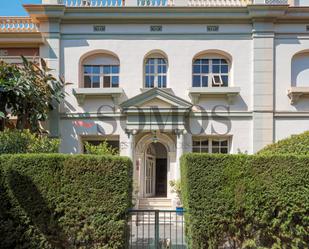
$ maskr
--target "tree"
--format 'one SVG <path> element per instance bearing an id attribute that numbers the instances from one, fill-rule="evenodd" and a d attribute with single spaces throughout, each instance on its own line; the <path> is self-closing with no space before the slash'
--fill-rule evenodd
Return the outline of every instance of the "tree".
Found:
<path id="1" fill-rule="evenodd" d="M 64 83 L 62 79 L 57 80 L 51 73 L 51 69 L 49 69 L 43 59 L 40 60 L 40 65 L 38 65 L 32 61 L 28 61 L 26 58 L 22 56 L 22 65 L 9 64 L 2 61 L 0 63 L 0 118 L 2 121 L 0 125 L 0 130 L 4 129 L 6 120 L 8 120 L 8 109 L 12 115 L 17 117 L 16 129 L 22 130 L 29 126 L 31 132 L 41 132 L 40 126 L 40 122 L 47 119 L 49 111 L 53 110 L 56 106 L 64 97 L 64 90 L 63 92 Z"/>

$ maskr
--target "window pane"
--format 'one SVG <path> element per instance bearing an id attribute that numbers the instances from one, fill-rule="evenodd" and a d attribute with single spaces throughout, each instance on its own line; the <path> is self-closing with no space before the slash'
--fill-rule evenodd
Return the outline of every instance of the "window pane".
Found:
<path id="1" fill-rule="evenodd" d="M 212 70 L 213 73 L 220 73 L 220 69 L 219 65 L 213 65 Z"/>
<path id="2" fill-rule="evenodd" d="M 218 87 L 221 86 L 221 79 L 220 75 L 214 75 L 213 78 L 212 82 L 214 87 Z"/>
<path id="3" fill-rule="evenodd" d="M 228 146 L 228 141 L 227 140 L 223 140 L 222 142 L 221 140 L 221 146 Z"/>
<path id="4" fill-rule="evenodd" d="M 212 142 L 213 147 L 214 146 L 219 146 L 219 143 L 221 142 L 214 140 Z"/>
<path id="5" fill-rule="evenodd" d="M 208 76 L 202 76 L 202 87 L 207 87 L 208 85 Z"/>
<path id="6" fill-rule="evenodd" d="M 228 64 L 226 60 L 225 59 L 221 59 L 221 63 L 224 64 Z"/>
<path id="7" fill-rule="evenodd" d="M 200 60 L 201 63 L 204 64 L 209 64 L 209 59 L 204 59 Z"/>
<path id="8" fill-rule="evenodd" d="M 92 79 L 92 87 L 95 88 L 99 88 L 100 86 L 100 77 L 98 76 L 93 76 Z"/>
<path id="9" fill-rule="evenodd" d="M 91 66 L 84 66 L 84 73 L 87 74 L 91 74 L 92 73 L 92 69 Z"/>
<path id="10" fill-rule="evenodd" d="M 111 81 L 110 77 L 111 76 L 104 76 L 103 79 L 103 87 L 106 88 L 110 87 L 110 82 L 111 84 L 110 79 Z"/>
<path id="11" fill-rule="evenodd" d="M 193 68 L 193 73 L 200 73 L 201 72 L 201 68 L 200 65 L 194 65 Z"/>
<path id="12" fill-rule="evenodd" d="M 212 62 L 214 64 L 220 64 L 220 59 L 213 59 Z"/>
<path id="13" fill-rule="evenodd" d="M 117 76 L 112 76 L 112 87 L 118 87 L 119 85 L 119 77 Z"/>
<path id="14" fill-rule="evenodd" d="M 104 66 L 103 69 L 103 73 L 106 74 L 110 74 L 111 72 L 111 67 L 109 66 Z"/>
<path id="15" fill-rule="evenodd" d="M 163 87 L 166 88 L 166 83 L 167 81 L 166 76 L 163 76 Z"/>
<path id="16" fill-rule="evenodd" d="M 162 73 L 166 74 L 165 73 L 167 72 L 167 67 L 168 66 L 164 65 L 162 67 Z"/>
<path id="17" fill-rule="evenodd" d="M 228 76 L 226 75 L 222 75 L 221 77 L 223 85 L 224 86 L 226 86 L 227 88 L 228 84 Z"/>
<path id="18" fill-rule="evenodd" d="M 114 74 L 118 74 L 119 72 L 119 66 L 112 66 L 112 73 Z"/>
<path id="19" fill-rule="evenodd" d="M 209 73 L 209 66 L 207 65 L 203 65 L 201 70 L 203 74 L 204 73 Z"/>
<path id="20" fill-rule="evenodd" d="M 202 140 L 201 143 L 202 146 L 208 146 L 209 141 L 207 140 Z"/>
<path id="21" fill-rule="evenodd" d="M 89 76 L 84 76 L 84 87 L 87 88 L 91 88 L 91 77 Z"/>
<path id="22" fill-rule="evenodd" d="M 92 73 L 95 74 L 100 74 L 100 66 L 93 66 L 92 69 Z"/>
<path id="23" fill-rule="evenodd" d="M 193 140 L 192 143 L 193 146 L 200 146 L 200 141 L 198 140 Z"/>
<path id="24" fill-rule="evenodd" d="M 208 147 L 201 147 L 201 152 L 204 153 L 208 153 L 209 151 Z"/>
<path id="25" fill-rule="evenodd" d="M 212 153 L 220 153 L 219 148 L 217 147 L 212 147 Z"/>
<path id="26" fill-rule="evenodd" d="M 221 148 L 221 153 L 226 154 L 228 154 L 228 149 L 226 148 Z"/>
<path id="27" fill-rule="evenodd" d="M 228 73 L 228 65 L 221 65 L 221 73 Z"/>
<path id="28" fill-rule="evenodd" d="M 200 87 L 201 85 L 200 84 L 201 80 L 201 76 L 195 75 L 193 77 L 193 87 Z"/>

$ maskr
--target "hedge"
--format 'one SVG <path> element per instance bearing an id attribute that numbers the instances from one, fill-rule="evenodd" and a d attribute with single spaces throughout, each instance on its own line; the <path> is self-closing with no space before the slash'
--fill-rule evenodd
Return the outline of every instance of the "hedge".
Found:
<path id="1" fill-rule="evenodd" d="M 188 240 L 191 249 L 216 248 L 276 248 L 280 249 L 295 248 L 308 248 L 309 242 L 309 157 L 292 155 L 269 156 L 227 155 L 193 154 L 195 153 L 185 154 L 181 159 L 182 191 L 184 206 L 187 211 L 186 220 L 186 228 Z"/>
<path id="2" fill-rule="evenodd" d="M 105 156 L 81 155 L 77 156 L 44 154 L 0 156 L 0 249 L 23 248 L 31 249 L 68 248 L 124 248 L 126 227 L 126 210 L 131 207 L 132 179 L 132 167 L 131 162 L 128 158 Z"/>
<path id="3" fill-rule="evenodd" d="M 304 132 L 304 133 L 296 135 L 292 135 L 291 137 L 278 141 L 277 143 L 271 144 L 267 146 L 257 153 L 262 155 L 273 154 L 288 154 L 288 153 L 300 155 L 309 155 L 309 131 Z"/>

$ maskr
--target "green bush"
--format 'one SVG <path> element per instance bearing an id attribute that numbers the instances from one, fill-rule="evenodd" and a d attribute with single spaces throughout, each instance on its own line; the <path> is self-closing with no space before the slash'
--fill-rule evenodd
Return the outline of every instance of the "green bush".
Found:
<path id="1" fill-rule="evenodd" d="M 89 248 L 124 248 L 126 225 L 126 210 L 131 207 L 132 179 L 132 167 L 130 159 L 119 157 L 84 155 L 74 156 L 55 154 L 46 155 L 31 154 L 27 155 L 10 155 L 0 156 L 0 249 L 23 248 L 31 249 L 74 248 L 84 249 Z"/>
<path id="2" fill-rule="evenodd" d="M 104 155 L 118 155 L 119 153 L 119 151 L 115 148 L 114 148 L 108 144 L 106 140 L 97 145 L 93 145 L 88 142 L 85 143 L 85 147 L 87 154 Z"/>
<path id="3" fill-rule="evenodd" d="M 58 153 L 60 143 L 59 139 L 52 139 L 46 136 L 38 136 L 31 134 L 27 129 L 22 132 L 17 130 L 6 130 L 0 133 L 0 154 L 5 154 L 28 153 Z"/>
<path id="4" fill-rule="evenodd" d="M 285 154 L 289 153 L 292 154 L 305 155 L 309 155 L 309 131 L 307 131 L 303 133 L 298 135 L 293 135 L 290 137 L 286 139 L 281 140 L 276 143 L 267 146 L 257 153 L 260 154 Z"/>
<path id="5" fill-rule="evenodd" d="M 186 219 L 186 227 L 190 248 L 195 249 L 211 248 L 216 249 L 228 244 L 233 248 L 276 248 L 280 249 L 297 248 L 308 248 L 309 236 L 309 157 L 292 155 L 263 156 L 191 154 L 183 155 L 181 160 L 182 188 L 184 207 L 188 211 Z"/>

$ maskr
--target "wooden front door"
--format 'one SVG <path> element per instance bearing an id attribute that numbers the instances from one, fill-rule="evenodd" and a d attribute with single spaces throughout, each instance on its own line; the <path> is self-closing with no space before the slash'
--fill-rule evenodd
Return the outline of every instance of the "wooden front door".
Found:
<path id="1" fill-rule="evenodd" d="M 146 153 L 145 168 L 145 197 L 151 197 L 155 195 L 155 163 L 156 161 L 154 156 L 147 154 Z"/>

